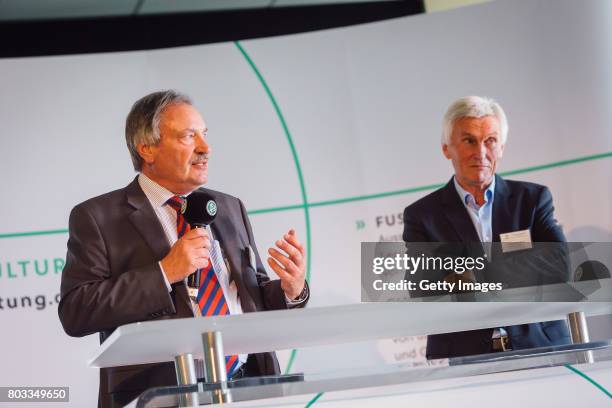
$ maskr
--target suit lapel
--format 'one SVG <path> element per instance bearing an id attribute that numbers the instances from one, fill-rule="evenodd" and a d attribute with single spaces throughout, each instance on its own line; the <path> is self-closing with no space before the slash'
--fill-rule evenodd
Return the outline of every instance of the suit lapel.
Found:
<path id="1" fill-rule="evenodd" d="M 165 233 L 162 226 L 149 201 L 138 183 L 137 178 L 127 186 L 126 191 L 127 201 L 134 209 L 128 219 L 139 232 L 144 240 L 151 249 L 156 260 L 160 260 L 167 255 L 170 249 L 170 245 L 167 241 Z M 175 296 L 177 310 L 183 310 L 186 304 L 189 311 L 192 313 L 191 305 L 186 286 L 181 282 L 172 285 Z"/>
<path id="2" fill-rule="evenodd" d="M 442 198 L 444 209 L 444 213 L 447 219 L 453 228 L 458 238 L 458 241 L 465 242 L 479 242 L 480 240 L 476 230 L 470 217 L 455 188 L 452 177 L 451 179 L 444 188 L 442 194 Z"/>
<path id="3" fill-rule="evenodd" d="M 168 252 L 170 247 L 165 237 L 165 233 L 151 205 L 136 179 L 126 188 L 126 193 L 128 202 L 134 209 L 129 218 L 133 225 L 139 232 L 144 240 L 151 249 L 156 259 L 162 259 Z"/>

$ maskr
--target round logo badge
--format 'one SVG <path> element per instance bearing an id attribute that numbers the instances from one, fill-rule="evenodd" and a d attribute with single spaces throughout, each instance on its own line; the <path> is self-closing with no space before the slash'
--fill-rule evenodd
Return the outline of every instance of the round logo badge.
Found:
<path id="1" fill-rule="evenodd" d="M 209 215 L 211 216 L 215 216 L 217 211 L 217 205 L 215 201 L 213 200 L 209 200 L 206 205 L 206 209 Z"/>
<path id="2" fill-rule="evenodd" d="M 181 214 L 184 214 L 187 208 L 187 200 L 183 200 L 182 202 L 181 209 Z"/>

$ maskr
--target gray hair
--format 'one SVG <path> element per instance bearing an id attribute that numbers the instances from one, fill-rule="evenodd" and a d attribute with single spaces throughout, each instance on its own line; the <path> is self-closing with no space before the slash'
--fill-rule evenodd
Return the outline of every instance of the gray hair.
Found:
<path id="1" fill-rule="evenodd" d="M 135 171 L 141 171 L 143 160 L 137 149 L 137 144 L 152 145 L 156 145 L 160 140 L 160 136 L 159 127 L 161 114 L 166 107 L 172 104 L 181 103 L 192 105 L 191 99 L 186 95 L 173 90 L 165 90 L 146 95 L 135 102 L 132 107 L 126 119 L 125 134 L 127 146 L 130 153 Z"/>
<path id="2" fill-rule="evenodd" d="M 488 97 L 474 96 L 467 96 L 459 99 L 452 103 L 444 116 L 442 136 L 441 141 L 442 145 L 449 144 L 454 123 L 459 119 L 467 117 L 478 118 L 486 116 L 496 116 L 500 123 L 501 137 L 502 146 L 506 143 L 508 132 L 508 124 L 506 116 L 500 105 L 494 100 Z"/>

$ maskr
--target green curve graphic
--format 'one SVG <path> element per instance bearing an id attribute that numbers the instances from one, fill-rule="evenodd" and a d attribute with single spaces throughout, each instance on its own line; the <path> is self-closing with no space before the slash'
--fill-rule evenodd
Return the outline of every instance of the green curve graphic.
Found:
<path id="1" fill-rule="evenodd" d="M 568 364 L 564 366 L 583 378 L 592 384 L 610 398 L 612 399 L 612 395 L 608 390 L 588 376 L 579 370 L 572 366 Z"/>
<path id="2" fill-rule="evenodd" d="M 58 229 L 54 230 L 34 231 L 26 232 L 22 232 L 10 233 L 0 234 L 0 238 L 9 238 L 24 237 L 31 236 L 48 235 L 63 234 L 68 233 L 68 229 Z"/>
<path id="3" fill-rule="evenodd" d="M 612 398 L 612 394 L 601 385 L 577 369 L 568 364 L 564 366 L 578 375 L 582 377 L 599 389 L 606 395 L 610 398 Z M 319 393 L 306 404 L 304 408 L 309 408 L 325 393 Z"/>
<path id="4" fill-rule="evenodd" d="M 606 395 L 610 398 L 612 398 L 612 394 L 608 391 L 601 385 L 596 382 L 585 374 L 570 365 L 565 365 L 565 367 L 582 377 L 599 389 Z M 316 394 L 316 396 L 311 399 L 305 406 L 305 408 L 309 408 L 325 393 L 321 392 L 321 393 Z"/>
<path id="5" fill-rule="evenodd" d="M 438 183 L 411 188 L 368 195 L 357 196 L 338 199 L 285 206 L 260 209 L 248 211 L 249 215 L 304 209 L 307 207 L 316 207 L 342 204 L 350 202 L 382 198 L 393 196 L 409 194 L 422 191 L 432 190 L 441 187 L 445 183 Z M 544 170 L 557 167 L 562 167 L 579 163 L 612 157 L 612 152 L 607 152 L 599 154 L 579 157 L 572 159 L 554 162 L 541 165 L 512 170 L 500 173 L 501 176 L 521 174 Z M 8 233 L 0 234 L 0 239 L 42 235 L 64 234 L 69 231 L 66 229 L 59 229 L 55 230 L 51 230 L 24 232 Z"/>
<path id="6" fill-rule="evenodd" d="M 308 402 L 305 406 L 305 408 L 308 408 L 312 406 L 324 393 L 322 392 L 320 393 L 319 393 Z"/>
<path id="7" fill-rule="evenodd" d="M 306 273 L 306 280 L 310 282 L 312 248 L 311 243 L 311 236 L 309 208 L 305 184 L 298 155 L 290 132 L 284 117 L 276 100 L 263 76 L 247 52 L 242 46 L 238 40 L 234 43 L 238 49 L 250 66 L 264 89 L 274 109 L 281 124 L 292 154 L 293 159 L 297 173 L 302 197 L 302 206 L 304 211 L 306 231 L 306 264 L 307 268 Z M 293 364 L 297 351 L 295 348 L 291 352 L 289 360 L 284 373 L 289 373 Z"/>

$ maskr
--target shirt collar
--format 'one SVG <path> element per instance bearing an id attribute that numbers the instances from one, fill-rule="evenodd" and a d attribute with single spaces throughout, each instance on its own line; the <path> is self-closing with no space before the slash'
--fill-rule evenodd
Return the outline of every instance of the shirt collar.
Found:
<path id="1" fill-rule="evenodd" d="M 154 208 L 161 207 L 172 197 L 176 195 L 165 188 L 149 178 L 144 173 L 140 173 L 138 177 L 138 182 L 143 191 L 151 203 Z"/>
<path id="2" fill-rule="evenodd" d="M 453 176 L 453 180 L 455 188 L 460 197 L 463 204 L 472 206 L 477 207 L 475 200 L 472 194 L 463 189 L 457 180 L 455 176 Z M 482 205 L 485 206 L 492 203 L 494 197 L 495 183 L 495 176 L 494 176 L 491 183 L 487 188 L 485 192 L 485 203 Z"/>

